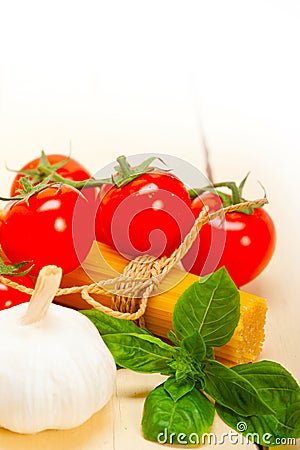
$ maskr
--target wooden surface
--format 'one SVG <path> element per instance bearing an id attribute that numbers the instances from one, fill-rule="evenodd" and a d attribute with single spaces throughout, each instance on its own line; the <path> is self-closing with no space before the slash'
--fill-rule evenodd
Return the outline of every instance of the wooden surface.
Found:
<path id="1" fill-rule="evenodd" d="M 71 430 L 57 431 L 53 430 L 42 432 L 36 435 L 20 435 L 1 429 L 0 434 L 0 450 L 131 450 L 135 449 L 142 450 L 161 449 L 167 446 L 147 441 L 143 439 L 140 425 L 145 397 L 150 390 L 163 381 L 164 377 L 157 375 L 147 375 L 135 374 L 127 370 L 121 369 L 118 374 L 115 394 L 109 403 L 84 424 Z M 216 417 L 211 431 L 211 443 L 204 444 L 201 448 L 217 448 L 229 450 L 246 448 L 250 450 L 258 449 L 254 444 L 243 444 L 240 440 L 240 435 L 232 434 L 229 428 Z M 300 448 L 299 444 L 285 447 L 284 448 L 296 449 Z M 181 446 L 173 446 L 168 448 L 186 448 Z"/>

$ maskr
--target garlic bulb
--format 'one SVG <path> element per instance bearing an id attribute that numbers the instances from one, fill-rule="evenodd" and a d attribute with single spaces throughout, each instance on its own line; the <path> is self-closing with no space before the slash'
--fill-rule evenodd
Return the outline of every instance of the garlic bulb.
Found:
<path id="1" fill-rule="evenodd" d="M 46 266 L 40 272 L 33 295 L 30 301 L 0 312 L 0 426 L 19 433 L 34 433 L 47 429 L 66 429 L 80 425 L 108 402 L 112 395 L 115 383 L 116 367 L 113 358 L 93 324 L 83 315 L 74 310 L 51 303 L 61 280 L 62 270 L 54 266 Z"/>

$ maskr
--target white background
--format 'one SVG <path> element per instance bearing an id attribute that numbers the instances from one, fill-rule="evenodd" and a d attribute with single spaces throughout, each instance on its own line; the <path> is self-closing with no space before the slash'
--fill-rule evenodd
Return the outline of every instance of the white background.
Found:
<path id="1" fill-rule="evenodd" d="M 258 197 L 261 193 L 257 179 L 265 185 L 270 203 L 267 207 L 276 224 L 278 240 L 276 252 L 269 266 L 257 280 L 247 286 L 248 291 L 267 297 L 269 308 L 265 352 L 267 356 L 288 366 L 299 380 L 299 269 L 300 231 L 299 197 L 300 137 L 299 127 L 300 105 L 300 72 L 299 55 L 300 33 L 300 2 L 296 0 L 223 1 L 219 0 L 177 1 L 160 0 L 144 1 L 21 1 L 0 1 L 0 193 L 7 196 L 13 175 L 4 167 L 18 168 L 25 162 L 39 155 L 41 148 L 50 153 L 68 153 L 71 146 L 73 158 L 80 159 L 93 173 L 121 154 L 152 153 L 167 153 L 189 161 L 201 170 L 205 169 L 202 140 L 204 134 L 210 151 L 215 180 L 234 179 L 239 182 L 250 169 L 251 175 L 246 193 L 250 197 Z M 275 343 L 281 342 L 281 349 L 276 348 Z"/>

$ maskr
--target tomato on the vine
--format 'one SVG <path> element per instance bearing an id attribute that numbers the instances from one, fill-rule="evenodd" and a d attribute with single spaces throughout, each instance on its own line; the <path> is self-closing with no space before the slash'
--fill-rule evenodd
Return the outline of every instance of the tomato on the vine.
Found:
<path id="1" fill-rule="evenodd" d="M 158 257 L 171 254 L 179 245 L 189 230 L 194 220 L 190 207 L 191 203 L 188 192 L 181 180 L 171 173 L 155 168 L 150 171 L 142 171 L 135 178 L 133 174 L 139 171 L 135 168 L 131 168 L 124 157 L 119 157 L 118 161 L 120 165 L 118 169 L 118 178 L 122 175 L 130 177 L 132 172 L 134 178 L 129 182 L 119 187 L 105 184 L 100 191 L 99 202 L 95 225 L 96 236 L 97 240 L 107 243 L 126 257 L 133 257 L 144 254 L 148 254 Z"/>
<path id="2" fill-rule="evenodd" d="M 12 200 L 5 205 L 2 214 L 0 225 L 0 240 L 4 252 L 10 261 L 30 260 L 34 265 L 30 273 L 36 275 L 44 265 L 54 264 L 62 268 L 64 273 L 69 272 L 78 267 L 88 253 L 92 244 L 94 234 L 93 230 L 94 208 L 80 191 L 68 185 L 52 184 L 33 194 L 28 199 Z"/>
<path id="3" fill-rule="evenodd" d="M 183 259 L 182 263 L 186 270 L 197 275 L 204 275 L 225 266 L 233 280 L 238 287 L 245 285 L 257 277 L 269 263 L 275 249 L 276 237 L 275 227 L 272 219 L 263 207 L 256 207 L 248 214 L 241 211 L 228 213 L 224 216 L 213 220 L 203 226 L 200 231 L 198 240 Z M 216 211 L 222 206 L 222 201 L 216 193 L 206 192 L 192 200 L 192 209 L 194 216 L 198 216 L 205 204 L 209 209 L 209 213 Z"/>
<path id="4" fill-rule="evenodd" d="M 46 155 L 43 151 L 41 157 L 33 159 L 27 163 L 19 170 L 12 183 L 10 191 L 11 197 L 18 195 L 18 190 L 22 188 L 20 180 L 24 175 L 28 175 L 33 184 L 37 183 L 41 181 L 52 172 L 54 172 L 64 179 L 74 181 L 83 181 L 91 178 L 91 174 L 83 165 L 73 158 L 60 154 L 52 154 Z"/>

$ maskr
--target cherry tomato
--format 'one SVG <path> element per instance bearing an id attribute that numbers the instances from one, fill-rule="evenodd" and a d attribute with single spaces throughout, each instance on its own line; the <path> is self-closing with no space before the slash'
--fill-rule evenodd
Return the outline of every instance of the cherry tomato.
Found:
<path id="1" fill-rule="evenodd" d="M 48 161 L 51 166 L 56 164 L 62 161 L 67 159 L 67 162 L 61 167 L 57 169 L 56 173 L 68 180 L 77 181 L 82 181 L 90 178 L 91 175 L 87 169 L 81 164 L 73 158 L 69 158 L 65 155 L 57 154 L 46 155 Z M 15 177 L 13 181 L 11 186 L 10 193 L 11 197 L 12 197 L 18 194 L 18 191 L 21 187 L 19 181 L 25 174 L 18 173 Z M 21 171 L 28 170 L 33 170 L 37 169 L 40 163 L 41 159 L 40 157 L 29 162 L 22 167 Z M 41 175 L 41 180 L 43 178 Z"/>
<path id="2" fill-rule="evenodd" d="M 30 299 L 30 295 L 24 292 L 19 291 L 0 282 L 0 310 L 6 309 L 17 305 L 21 303 L 28 302 Z M 5 278 L 27 287 L 34 288 L 34 284 L 30 277 L 26 275 L 22 276 L 6 276 L 5 274 Z"/>
<path id="3" fill-rule="evenodd" d="M 242 286 L 256 278 L 268 264 L 274 252 L 276 240 L 276 234 L 274 224 L 271 218 L 264 208 L 255 208 L 253 214 L 249 215 L 241 212 L 237 212 L 227 213 L 224 218 L 215 219 L 202 227 L 199 233 L 199 239 L 194 244 L 182 262 L 185 269 L 197 275 L 205 275 L 214 271 L 223 266 L 225 266 L 233 280 L 238 287 Z M 206 193 L 192 201 L 192 211 L 197 218 L 205 203 L 209 208 L 209 213 L 219 209 L 222 203 L 220 198 L 215 193 Z"/>
<path id="4" fill-rule="evenodd" d="M 156 169 L 141 175 L 122 187 L 104 185 L 100 191 L 99 206 L 96 217 L 95 227 L 97 240 L 107 243 L 126 257 L 132 257 L 143 254 L 149 254 L 154 256 L 169 255 L 177 248 L 190 228 L 194 220 L 190 207 L 191 203 L 187 190 L 182 182 L 175 175 Z"/>
<path id="5" fill-rule="evenodd" d="M 11 262 L 26 260 L 31 260 L 34 264 L 30 274 L 37 275 L 40 269 L 45 265 L 54 264 L 61 267 L 64 273 L 69 272 L 79 266 L 89 251 L 93 241 L 93 219 L 94 209 L 84 195 L 78 190 L 70 186 L 57 184 L 49 186 L 31 196 L 28 201 L 22 200 L 11 201 L 6 204 L 2 212 L 0 231 L 0 240 L 2 244 L 3 251 Z"/>

